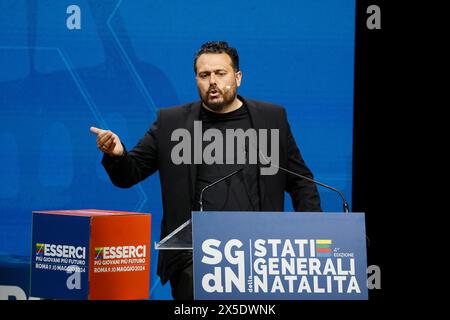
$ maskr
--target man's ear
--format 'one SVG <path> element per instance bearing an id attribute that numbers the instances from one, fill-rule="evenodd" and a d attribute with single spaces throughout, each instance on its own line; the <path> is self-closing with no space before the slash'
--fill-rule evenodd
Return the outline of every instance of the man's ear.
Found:
<path id="1" fill-rule="evenodd" d="M 242 78 L 242 73 L 243 72 L 239 71 L 235 73 L 235 75 L 237 86 L 238 87 L 240 86 Z"/>

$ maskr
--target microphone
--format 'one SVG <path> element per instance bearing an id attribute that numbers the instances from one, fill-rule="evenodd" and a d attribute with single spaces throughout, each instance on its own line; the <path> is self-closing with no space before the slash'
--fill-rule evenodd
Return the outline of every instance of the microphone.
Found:
<path id="1" fill-rule="evenodd" d="M 242 171 L 245 167 L 243 167 L 239 169 L 210 184 L 206 186 L 201 190 L 199 198 L 200 212 L 203 212 L 203 195 L 204 191 L 205 191 L 211 187 L 233 176 Z"/>
<path id="2" fill-rule="evenodd" d="M 260 150 L 259 149 L 259 153 L 266 163 L 264 163 L 277 168 L 288 173 L 309 181 L 326 188 L 338 193 L 340 196 L 343 202 L 343 209 L 344 213 L 349 213 L 349 206 L 343 194 L 340 190 L 313 179 L 297 173 L 282 167 L 276 165 L 272 163 L 264 156 Z"/>

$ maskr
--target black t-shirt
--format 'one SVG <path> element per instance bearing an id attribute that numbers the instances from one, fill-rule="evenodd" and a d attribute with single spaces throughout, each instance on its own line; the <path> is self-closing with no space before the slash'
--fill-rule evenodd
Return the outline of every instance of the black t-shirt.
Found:
<path id="1" fill-rule="evenodd" d="M 253 126 L 252 125 L 247 106 L 244 103 L 239 109 L 225 114 L 214 113 L 202 107 L 200 113 L 200 118 L 203 132 L 211 128 L 219 129 L 222 133 L 224 150 L 223 151 L 223 164 L 204 164 L 197 164 L 197 174 L 196 181 L 194 210 L 199 210 L 199 196 L 202 189 L 206 186 L 243 167 L 243 171 L 217 184 L 206 190 L 203 194 L 203 211 L 260 211 L 260 205 L 258 187 L 258 168 L 256 164 L 249 164 L 248 158 L 246 154 L 245 164 L 237 164 L 237 153 L 239 152 L 236 140 L 234 144 L 234 159 L 233 164 L 226 164 L 226 129 L 241 129 L 245 131 Z M 213 142 L 210 141 L 203 141 L 203 152 L 206 146 Z"/>

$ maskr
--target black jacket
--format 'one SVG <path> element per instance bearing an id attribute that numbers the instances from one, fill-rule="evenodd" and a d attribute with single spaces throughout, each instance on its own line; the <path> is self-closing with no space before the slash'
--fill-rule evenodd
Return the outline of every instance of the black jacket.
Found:
<path id="1" fill-rule="evenodd" d="M 191 213 L 194 203 L 194 198 L 196 174 L 196 165 L 174 165 L 171 160 L 171 150 L 179 141 L 171 141 L 171 135 L 174 130 L 180 128 L 188 129 L 193 137 L 194 121 L 199 119 L 199 113 L 201 106 L 201 101 L 159 110 L 157 119 L 137 145 L 122 157 L 112 158 L 105 154 L 102 162 L 113 184 L 122 188 L 128 188 L 138 183 L 158 170 L 160 175 L 163 209 L 164 213 L 161 225 L 161 240 L 183 223 L 191 218 Z M 284 211 L 284 191 L 289 192 L 295 210 L 308 212 L 321 211 L 319 195 L 315 184 L 279 170 L 276 175 L 258 175 L 261 206 L 261 211 Z M 239 96 L 240 100 L 246 103 L 254 129 L 279 129 L 279 166 L 312 178 L 312 174 L 305 164 L 290 129 L 284 108 L 268 103 L 245 99 Z M 180 259 L 180 252 L 171 250 L 159 252 L 157 273 L 160 277 L 163 284 L 169 280 L 173 272 L 187 264 L 186 259 Z"/>

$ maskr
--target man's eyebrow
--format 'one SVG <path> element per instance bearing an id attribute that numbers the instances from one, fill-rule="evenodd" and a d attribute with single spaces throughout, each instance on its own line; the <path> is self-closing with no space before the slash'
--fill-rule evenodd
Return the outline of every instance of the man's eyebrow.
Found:
<path id="1" fill-rule="evenodd" d="M 227 72 L 229 72 L 225 69 L 219 68 L 221 69 L 216 69 L 212 71 L 206 70 L 197 72 L 200 74 L 201 73 L 208 73 L 215 72 L 213 73 L 219 72 L 223 72 L 221 71 Z"/>

